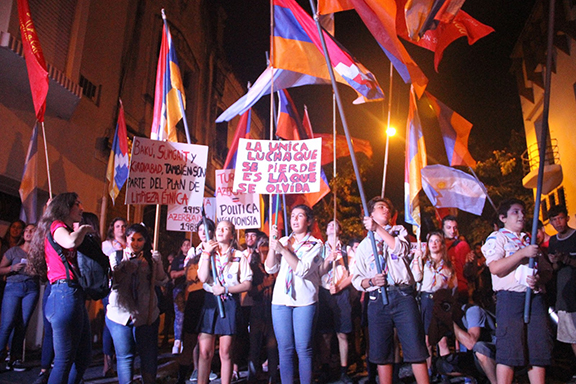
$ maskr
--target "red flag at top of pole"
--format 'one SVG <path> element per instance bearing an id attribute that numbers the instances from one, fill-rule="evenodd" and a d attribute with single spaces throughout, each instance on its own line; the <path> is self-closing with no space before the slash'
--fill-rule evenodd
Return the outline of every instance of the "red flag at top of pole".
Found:
<path id="1" fill-rule="evenodd" d="M 232 144 L 229 150 L 224 164 L 223 169 L 234 169 L 236 165 L 236 159 L 238 148 L 239 139 L 242 138 L 250 139 L 251 113 L 251 109 L 247 109 L 249 110 L 241 115 L 233 140 Z"/>
<path id="2" fill-rule="evenodd" d="M 33 101 L 37 120 L 43 123 L 46 104 L 46 97 L 48 92 L 49 84 L 48 73 L 46 64 L 40 44 L 31 16 L 27 0 L 18 0 L 18 8 L 20 28 L 23 47 Z"/>
<path id="3" fill-rule="evenodd" d="M 448 17 L 444 18 L 440 17 L 438 26 L 434 29 L 427 30 L 421 38 L 417 41 L 410 39 L 406 22 L 404 7 L 405 9 L 406 0 L 395 0 L 398 6 L 399 13 L 396 16 L 396 26 L 398 35 L 410 42 L 424 48 L 434 52 L 434 63 L 436 71 L 438 71 L 438 65 L 442 58 L 444 50 L 454 41 L 461 37 L 467 37 L 469 46 L 473 44 L 478 40 L 493 32 L 493 28 L 480 22 L 462 10 L 457 11 L 453 18 Z"/>
<path id="4" fill-rule="evenodd" d="M 178 91 L 182 96 L 182 102 L 185 103 L 185 94 L 175 49 L 172 40 L 168 25 L 165 17 L 164 10 L 162 10 L 162 15 L 164 22 L 160 51 L 157 69 L 152 127 L 151 132 L 151 139 L 156 140 L 166 140 L 174 142 L 178 142 L 176 124 L 183 118 L 183 112 L 179 104 Z"/>

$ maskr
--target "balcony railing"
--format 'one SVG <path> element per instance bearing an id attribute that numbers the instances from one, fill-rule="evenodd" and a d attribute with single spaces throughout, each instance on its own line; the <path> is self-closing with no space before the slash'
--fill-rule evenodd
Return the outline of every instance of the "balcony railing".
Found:
<path id="1" fill-rule="evenodd" d="M 540 160 L 538 143 L 534 143 L 528 147 L 526 151 L 522 155 L 522 160 L 524 175 L 538 169 Z M 560 164 L 560 157 L 558 151 L 558 142 L 555 138 L 550 140 L 550 144 L 547 146 L 545 154 L 545 165 Z"/>

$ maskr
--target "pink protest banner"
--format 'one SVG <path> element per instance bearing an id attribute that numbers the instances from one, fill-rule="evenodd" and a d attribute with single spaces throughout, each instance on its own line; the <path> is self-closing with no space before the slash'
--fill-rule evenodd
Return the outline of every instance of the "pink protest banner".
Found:
<path id="1" fill-rule="evenodd" d="M 126 204 L 148 204 L 194 206 L 199 206 L 203 203 L 208 146 L 152 140 L 140 137 L 135 137 L 133 142 L 132 155 L 126 193 Z"/>
<path id="2" fill-rule="evenodd" d="M 238 193 L 259 194 L 296 194 L 316 192 L 320 191 L 321 149 L 322 143 L 320 138 L 306 140 L 290 141 L 276 141 L 239 139 L 236 167 L 236 173 L 233 190 Z"/>
<path id="3" fill-rule="evenodd" d="M 202 223 L 202 208 L 199 206 L 190 206 L 168 205 L 166 227 L 166 229 L 170 231 L 191 232 L 197 232 L 198 225 Z M 207 218 L 216 221 L 216 199 L 213 197 L 204 198 L 204 206 Z"/>
<path id="4" fill-rule="evenodd" d="M 216 207 L 218 221 L 227 220 L 233 223 L 237 229 L 261 228 L 261 219 L 260 194 L 250 194 L 234 192 L 233 187 L 235 176 L 235 169 L 228 169 L 226 170 L 216 170 Z"/>

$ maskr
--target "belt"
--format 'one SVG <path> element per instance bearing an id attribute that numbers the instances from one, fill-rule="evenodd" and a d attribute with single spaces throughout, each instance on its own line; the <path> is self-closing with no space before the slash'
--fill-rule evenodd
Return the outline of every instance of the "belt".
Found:
<path id="1" fill-rule="evenodd" d="M 68 283 L 69 280 L 67 279 L 58 279 L 51 283 L 51 285 L 54 285 Z M 75 285 L 79 285 L 79 283 L 75 280 L 70 280 L 70 283 Z"/>
<path id="2" fill-rule="evenodd" d="M 401 291 L 412 290 L 414 286 L 407 284 L 396 284 L 392 285 L 389 285 L 384 287 L 380 287 L 379 289 L 368 292 L 371 297 L 375 297 L 380 294 L 381 290 L 381 288 L 386 288 L 387 292 L 396 291 Z"/>

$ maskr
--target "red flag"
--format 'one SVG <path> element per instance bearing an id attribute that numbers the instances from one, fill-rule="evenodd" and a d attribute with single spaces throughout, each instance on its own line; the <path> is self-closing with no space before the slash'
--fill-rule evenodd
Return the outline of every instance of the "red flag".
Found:
<path id="1" fill-rule="evenodd" d="M 38 121 L 43 122 L 46 104 L 46 98 L 48 91 L 49 83 L 47 67 L 36 31 L 31 16 L 27 0 L 18 0 L 18 8 L 20 28 L 24 53 L 29 79 L 30 86 L 36 115 Z"/>
<path id="2" fill-rule="evenodd" d="M 333 134 L 315 134 L 315 137 L 322 137 L 322 165 L 328 164 L 333 162 Z M 364 153 L 367 157 L 371 158 L 373 154 L 373 150 L 369 141 L 355 138 L 352 138 L 352 144 L 355 152 L 360 153 Z M 346 137 L 342 135 L 337 135 L 336 141 L 337 147 L 337 151 L 336 156 L 337 158 L 350 156 L 347 143 Z"/>
<path id="3" fill-rule="evenodd" d="M 478 40 L 495 31 L 492 27 L 483 24 L 469 15 L 461 9 L 449 23 L 440 22 L 436 29 L 427 31 L 420 40 L 416 41 L 409 38 L 405 20 L 404 7 L 407 0 L 396 0 L 399 11 L 396 16 L 396 26 L 398 35 L 408 41 L 426 49 L 435 52 L 434 64 L 437 72 L 438 66 L 442 58 L 444 49 L 455 40 L 461 37 L 467 37 L 469 46 L 473 44 Z"/>

